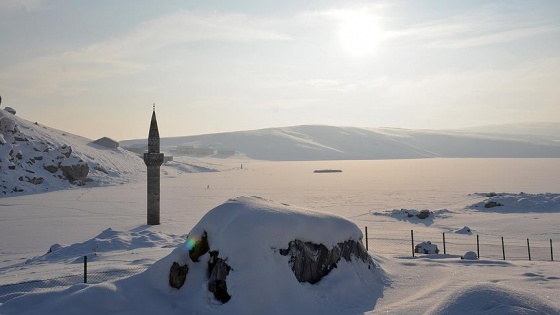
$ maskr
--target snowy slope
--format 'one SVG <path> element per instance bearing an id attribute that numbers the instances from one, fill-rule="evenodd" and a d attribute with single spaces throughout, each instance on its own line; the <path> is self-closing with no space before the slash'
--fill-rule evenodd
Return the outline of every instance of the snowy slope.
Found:
<path id="1" fill-rule="evenodd" d="M 310 160 L 349 160 L 427 158 L 431 157 L 476 158 L 540 158 L 560 157 L 560 143 L 546 136 L 526 136 L 464 131 L 447 131 L 417 130 L 390 128 L 370 128 L 340 127 L 313 125 L 299 126 L 203 135 L 169 138 L 162 138 L 162 150 L 170 151 L 175 147 L 188 145 L 200 148 L 210 147 L 216 150 L 233 150 L 253 159 L 283 161 Z M 123 147 L 145 142 L 145 140 L 128 140 L 122 141 Z"/>
<path id="2" fill-rule="evenodd" d="M 92 143 L 92 140 L 44 126 L 37 122 L 33 123 L 0 109 L 0 197 L 17 193 L 22 194 L 43 192 L 64 189 L 81 185 L 92 186 L 112 185 L 136 181 L 144 177 L 145 167 L 143 161 L 136 155 L 121 148 L 108 148 Z"/>

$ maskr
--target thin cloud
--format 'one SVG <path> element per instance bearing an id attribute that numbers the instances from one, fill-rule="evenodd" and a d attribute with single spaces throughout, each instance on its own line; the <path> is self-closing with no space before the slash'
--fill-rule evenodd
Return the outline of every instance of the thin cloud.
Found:
<path id="1" fill-rule="evenodd" d="M 108 78 L 140 72 L 146 68 L 148 60 L 155 54 L 163 50 L 172 51 L 173 47 L 196 42 L 236 42 L 273 41 L 287 41 L 291 40 L 290 36 L 275 30 L 278 21 L 238 14 L 220 14 L 202 15 L 189 12 L 182 12 L 150 21 L 142 25 L 124 36 L 113 38 L 78 49 L 51 56 L 44 56 L 2 69 L 0 76 L 0 81 L 5 88 L 24 93 L 43 95 L 62 89 L 77 91 L 75 87 L 68 87 L 73 83 L 77 83 Z M 25 91 L 21 91 L 21 86 L 25 86 Z"/>
<path id="2" fill-rule="evenodd" d="M 412 26 L 403 30 L 389 32 L 387 37 L 396 40 L 406 39 L 425 42 L 427 47 L 450 48 L 462 48 L 489 45 L 514 41 L 535 36 L 541 34 L 560 31 L 560 26 L 539 20 L 528 14 L 522 18 L 515 16 L 503 15 L 491 12 L 479 12 L 471 14 L 461 15 Z"/>

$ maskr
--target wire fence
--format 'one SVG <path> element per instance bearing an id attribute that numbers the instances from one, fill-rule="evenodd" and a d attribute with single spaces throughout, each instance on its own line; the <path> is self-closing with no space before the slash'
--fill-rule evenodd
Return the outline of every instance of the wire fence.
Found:
<path id="1" fill-rule="evenodd" d="M 424 230 L 416 231 L 412 230 L 408 231 L 404 230 L 379 231 L 375 233 L 368 233 L 365 226 L 365 245 L 370 253 L 386 256 L 421 256 L 425 254 L 416 251 L 416 245 L 428 241 L 438 249 L 438 254 L 448 255 L 458 257 L 470 251 L 475 252 L 480 259 L 511 260 L 554 261 L 553 240 L 533 240 L 505 239 L 501 237 L 459 234 L 455 233 L 440 233 Z M 87 262 L 87 256 L 84 256 L 83 273 L 75 270 L 73 274 L 59 277 L 0 285 L 0 303 L 4 303 L 9 300 L 28 293 L 44 290 L 64 290 L 71 286 L 84 283 L 91 284 L 96 284 L 132 276 L 146 270 L 148 266 L 142 265 L 125 266 L 121 264 L 117 267 L 102 261 L 90 263 Z"/>
<path id="2" fill-rule="evenodd" d="M 479 259 L 510 260 L 549 261 L 554 261 L 554 245 L 552 239 L 542 240 L 544 239 L 524 239 L 524 240 L 484 235 L 473 235 L 453 233 L 439 233 L 431 231 L 418 231 L 414 230 L 406 231 L 401 230 L 397 231 L 383 231 L 377 234 L 367 233 L 367 226 L 365 240 L 368 251 L 375 254 L 392 256 L 396 255 L 405 256 L 416 256 L 424 254 L 417 251 L 416 246 L 423 242 L 429 242 L 437 248 L 437 253 L 449 255 L 461 256 L 470 251 L 476 253 Z"/>

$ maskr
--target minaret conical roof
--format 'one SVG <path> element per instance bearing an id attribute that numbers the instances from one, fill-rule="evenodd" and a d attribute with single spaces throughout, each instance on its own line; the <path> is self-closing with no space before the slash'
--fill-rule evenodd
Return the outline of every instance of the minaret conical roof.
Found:
<path id="1" fill-rule="evenodd" d="M 155 109 L 154 109 L 152 114 L 151 121 L 148 138 L 148 152 L 151 153 L 160 153 L 160 140 L 159 133 L 156 116 Z"/>

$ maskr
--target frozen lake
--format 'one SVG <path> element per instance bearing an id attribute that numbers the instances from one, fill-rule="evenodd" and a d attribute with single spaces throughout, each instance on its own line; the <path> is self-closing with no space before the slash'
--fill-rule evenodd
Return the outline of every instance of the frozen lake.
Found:
<path id="1" fill-rule="evenodd" d="M 435 210 L 444 208 L 458 211 L 452 218 L 432 223 L 431 229 L 449 230 L 471 224 L 483 234 L 499 235 L 502 228 L 510 231 L 518 229 L 521 238 L 537 235 L 556 239 L 560 238 L 557 231 L 558 213 L 505 215 L 493 213 L 475 216 L 460 210 L 481 198 L 469 194 L 477 192 L 519 192 L 536 193 L 560 191 L 560 159 L 432 159 L 410 160 L 285 162 L 271 162 L 250 160 L 238 161 L 207 159 L 222 172 L 181 174 L 170 168 L 162 169 L 161 202 L 162 225 L 150 227 L 150 230 L 181 234 L 187 233 L 208 210 L 233 197 L 242 196 L 259 196 L 277 201 L 342 215 L 351 219 L 361 227 L 368 225 L 373 233 L 428 228 L 370 214 L 375 212 L 401 208 Z M 0 255 L 41 254 L 53 243 L 71 244 L 89 239 L 108 227 L 118 230 L 128 230 L 144 227 L 146 206 L 145 183 L 95 188 L 84 188 L 33 195 L 0 199 L 2 242 Z M 312 173 L 317 169 L 342 169 L 342 173 Z M 523 223 L 529 219 L 536 222 L 528 227 Z"/>

